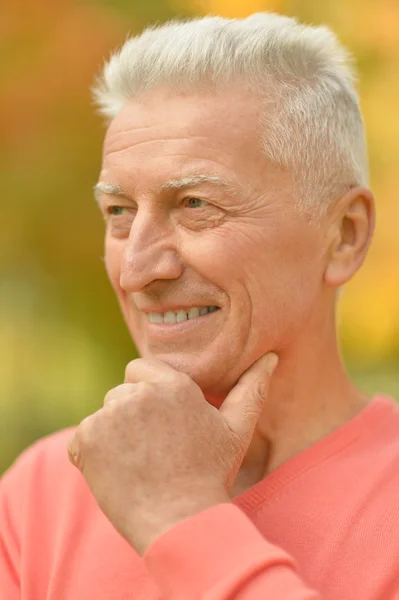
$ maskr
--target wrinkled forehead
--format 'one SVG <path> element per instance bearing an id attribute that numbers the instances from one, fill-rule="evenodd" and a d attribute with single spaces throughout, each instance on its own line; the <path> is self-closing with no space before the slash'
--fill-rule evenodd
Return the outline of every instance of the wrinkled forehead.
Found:
<path id="1" fill-rule="evenodd" d="M 132 187 L 150 189 L 172 179 L 205 173 L 212 176 L 221 177 L 239 191 L 244 189 L 254 197 L 265 193 L 292 196 L 292 179 L 287 170 L 272 163 L 262 151 L 261 122 L 261 101 L 244 90 L 228 89 L 216 92 L 178 93 L 165 90 L 149 91 L 128 102 L 110 124 L 105 137 L 101 178 L 124 187 L 126 183 Z"/>
<path id="2" fill-rule="evenodd" d="M 214 92 L 178 93 L 165 89 L 150 90 L 127 102 L 111 123 L 107 131 L 104 142 L 104 154 L 112 152 L 130 143 L 139 143 L 153 138 L 162 139 L 197 139 L 210 140 L 213 145 L 233 149 L 261 151 L 261 142 L 259 133 L 260 111 L 260 101 L 244 91 L 235 88 Z"/>

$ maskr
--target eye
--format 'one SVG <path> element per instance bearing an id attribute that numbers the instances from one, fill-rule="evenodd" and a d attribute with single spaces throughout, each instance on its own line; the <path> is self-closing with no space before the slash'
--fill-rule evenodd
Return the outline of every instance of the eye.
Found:
<path id="1" fill-rule="evenodd" d="M 201 208 L 206 205 L 209 204 L 205 201 L 199 198 L 194 197 L 190 197 L 185 200 L 187 207 L 195 209 L 196 208 Z"/>
<path id="2" fill-rule="evenodd" d="M 107 208 L 107 210 L 108 214 L 114 216 L 119 216 L 122 214 L 123 214 L 124 207 L 119 206 L 115 205 L 112 205 Z"/>

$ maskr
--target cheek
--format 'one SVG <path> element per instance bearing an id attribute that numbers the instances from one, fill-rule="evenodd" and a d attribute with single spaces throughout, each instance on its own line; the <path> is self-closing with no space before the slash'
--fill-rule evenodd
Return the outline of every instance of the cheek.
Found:
<path id="1" fill-rule="evenodd" d="M 253 263 L 253 259 L 257 254 L 253 241 L 245 236 L 240 235 L 234 226 L 218 228 L 202 234 L 194 239 L 182 239 L 181 248 L 183 252 L 183 261 L 204 277 L 215 284 L 226 292 L 240 280 L 241 284 L 245 279 L 249 265 Z"/>
<path id="2" fill-rule="evenodd" d="M 323 268 L 317 258 L 317 251 L 300 253 L 293 252 L 292 249 L 284 248 L 270 254 L 263 264 L 257 263 L 249 284 L 253 310 L 253 318 L 257 326 L 257 335 L 261 337 L 267 337 L 278 347 L 289 344 L 296 335 L 308 324 L 315 306 L 322 287 L 322 280 Z"/>
<path id="3" fill-rule="evenodd" d="M 106 271 L 111 284 L 117 297 L 124 320 L 129 331 L 135 342 L 137 347 L 139 347 L 142 339 L 142 322 L 137 312 L 132 310 L 132 305 L 128 306 L 126 300 L 126 292 L 120 287 L 120 280 L 121 266 L 125 244 L 123 242 L 115 240 L 106 240 L 105 247 L 105 259 L 104 259 Z"/>
<path id="4" fill-rule="evenodd" d="M 124 293 L 119 283 L 120 281 L 121 265 L 123 250 L 123 246 L 112 241 L 106 241 L 105 246 L 105 259 L 104 259 L 106 271 L 111 284 L 119 299 L 123 297 Z"/>
<path id="5" fill-rule="evenodd" d="M 250 310 L 252 322 L 256 327 L 251 327 L 251 339 L 256 344 L 256 339 L 261 338 L 276 342 L 283 337 L 288 337 L 293 330 L 307 319 L 312 310 L 323 281 L 323 262 L 320 241 L 306 227 L 283 225 L 272 227 L 265 222 L 262 228 L 257 227 L 237 228 L 231 230 L 227 236 L 220 236 L 220 245 L 215 242 L 208 255 L 214 263 L 211 273 L 217 272 L 222 286 L 228 293 L 232 291 L 235 302 L 242 300 L 246 308 Z"/>

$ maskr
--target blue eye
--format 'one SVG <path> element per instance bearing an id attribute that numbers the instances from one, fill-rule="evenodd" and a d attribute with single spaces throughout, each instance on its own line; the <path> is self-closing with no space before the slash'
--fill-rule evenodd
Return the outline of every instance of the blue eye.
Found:
<path id="1" fill-rule="evenodd" d="M 199 208 L 208 203 L 203 200 L 198 198 L 193 197 L 187 199 L 187 203 L 189 208 Z"/>

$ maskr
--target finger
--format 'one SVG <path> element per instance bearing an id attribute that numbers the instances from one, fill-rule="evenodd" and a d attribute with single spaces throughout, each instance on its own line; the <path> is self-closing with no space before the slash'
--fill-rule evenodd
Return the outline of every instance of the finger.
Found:
<path id="1" fill-rule="evenodd" d="M 104 399 L 104 406 L 108 403 L 113 400 L 118 400 L 129 399 L 133 397 L 136 392 L 137 385 L 133 383 L 125 383 L 117 386 L 108 391 Z"/>
<path id="2" fill-rule="evenodd" d="M 75 431 L 68 441 L 67 445 L 68 459 L 71 464 L 80 470 L 81 462 L 81 457 L 79 449 L 79 445 L 78 438 Z"/>
<path id="3" fill-rule="evenodd" d="M 179 376 L 179 372 L 162 361 L 154 359 L 149 360 L 145 359 L 135 359 L 128 364 L 125 371 L 125 383 L 136 383 L 143 381 L 154 383 L 163 381 L 174 382 Z"/>
<path id="4" fill-rule="evenodd" d="M 87 454 L 88 449 L 92 447 L 93 440 L 95 440 L 95 432 L 99 427 L 103 421 L 104 409 L 101 408 L 92 414 L 84 418 L 75 430 L 69 439 L 67 445 L 67 449 L 69 461 L 83 473 L 85 465 L 85 457 Z"/>
<path id="5" fill-rule="evenodd" d="M 227 421 L 231 430 L 235 432 L 243 442 L 247 449 L 252 438 L 253 433 L 262 411 L 267 394 L 271 377 L 278 362 L 277 354 L 269 353 L 256 361 L 240 378 L 236 385 L 227 396 L 219 410 L 219 411 Z"/>

